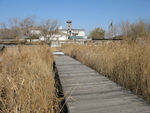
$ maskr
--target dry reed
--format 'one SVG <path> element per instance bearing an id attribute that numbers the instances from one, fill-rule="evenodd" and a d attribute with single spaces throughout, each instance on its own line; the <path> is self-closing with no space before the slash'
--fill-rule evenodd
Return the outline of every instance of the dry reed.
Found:
<path id="1" fill-rule="evenodd" d="M 55 85 L 52 68 L 53 68 L 53 60 L 51 52 L 49 48 L 45 45 L 41 46 L 21 46 L 9 48 L 3 52 L 1 63 L 0 82 L 0 112 L 5 113 L 52 113 L 57 112 L 59 107 L 58 104 L 58 98 L 56 97 L 54 83 Z"/>
<path id="2" fill-rule="evenodd" d="M 132 91 L 136 94 L 143 97 L 145 99 L 149 102 L 150 102 L 150 51 L 150 47 L 148 44 L 144 43 L 140 44 L 135 42 L 131 43 L 123 42 L 119 43 L 117 42 L 107 44 L 105 43 L 97 45 L 93 44 L 84 45 L 74 44 L 69 44 L 63 45 L 62 50 L 62 51 L 68 55 L 73 57 L 96 70 L 100 73 L 106 76 L 119 84 Z"/>

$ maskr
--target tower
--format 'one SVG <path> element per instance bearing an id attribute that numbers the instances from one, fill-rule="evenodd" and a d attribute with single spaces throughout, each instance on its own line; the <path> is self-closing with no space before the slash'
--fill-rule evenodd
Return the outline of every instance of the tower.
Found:
<path id="1" fill-rule="evenodd" d="M 112 38 L 114 37 L 114 29 L 113 24 L 113 20 L 112 20 L 109 26 L 109 36 L 107 37 Z"/>
<path id="2" fill-rule="evenodd" d="M 71 26 L 72 22 L 73 21 L 68 20 L 66 23 L 67 23 L 67 32 L 68 36 L 71 36 L 72 32 L 72 24 Z"/>

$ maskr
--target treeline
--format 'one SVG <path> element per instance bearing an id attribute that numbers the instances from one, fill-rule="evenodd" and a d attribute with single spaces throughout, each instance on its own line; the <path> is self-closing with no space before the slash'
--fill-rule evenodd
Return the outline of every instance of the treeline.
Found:
<path id="1" fill-rule="evenodd" d="M 142 20 L 139 20 L 133 23 L 128 22 L 130 21 L 122 21 L 121 23 L 113 25 L 115 24 L 111 23 L 109 26 L 109 30 L 107 31 L 106 31 L 100 27 L 96 28 L 90 32 L 90 37 L 93 39 L 102 39 L 106 38 L 113 39 L 124 39 L 135 40 L 139 38 L 146 38 L 150 37 L 150 22 Z"/>
<path id="2" fill-rule="evenodd" d="M 55 20 L 48 19 L 40 22 L 36 22 L 36 18 L 32 16 L 28 17 L 26 17 L 22 19 L 16 18 L 12 18 L 10 19 L 6 22 L 1 22 L 0 25 L 0 39 L 7 39 L 5 38 L 10 39 L 10 38 L 13 39 L 17 39 L 24 38 L 24 36 L 31 38 L 35 38 L 40 36 L 38 35 L 40 35 L 44 36 L 46 40 L 51 36 L 49 35 L 51 35 L 57 32 L 58 24 L 59 23 Z M 40 33 L 36 33 L 38 32 L 34 30 L 40 30 Z"/>

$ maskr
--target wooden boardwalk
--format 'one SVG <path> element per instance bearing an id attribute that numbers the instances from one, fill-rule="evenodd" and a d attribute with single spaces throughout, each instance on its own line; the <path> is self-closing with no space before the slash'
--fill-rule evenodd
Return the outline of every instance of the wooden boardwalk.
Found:
<path id="1" fill-rule="evenodd" d="M 66 56 L 61 53 L 54 53 L 55 55 L 54 57 L 59 76 L 62 86 L 64 94 L 66 98 L 67 105 L 69 113 L 150 113 L 150 105 L 149 105 L 142 99 L 133 94 L 129 91 L 124 90 L 124 89 L 116 84 L 105 77 L 101 75 L 92 69 L 82 64 L 78 61 L 68 56 Z"/>

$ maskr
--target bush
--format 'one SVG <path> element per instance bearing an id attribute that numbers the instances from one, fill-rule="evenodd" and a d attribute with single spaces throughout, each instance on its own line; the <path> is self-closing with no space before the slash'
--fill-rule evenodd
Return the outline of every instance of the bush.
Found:
<path id="1" fill-rule="evenodd" d="M 102 29 L 98 27 L 99 28 L 95 28 L 94 30 L 90 32 L 90 36 L 93 40 L 96 39 L 94 40 L 99 39 L 104 39 L 105 33 L 106 32 Z"/>

